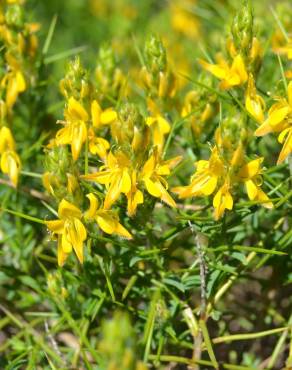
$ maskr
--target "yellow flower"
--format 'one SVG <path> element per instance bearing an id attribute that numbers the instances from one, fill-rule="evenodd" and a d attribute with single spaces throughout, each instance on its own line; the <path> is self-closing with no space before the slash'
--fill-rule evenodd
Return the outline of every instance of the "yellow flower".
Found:
<path id="1" fill-rule="evenodd" d="M 292 151 L 292 81 L 290 81 L 288 87 L 288 100 L 283 98 L 281 99 L 271 107 L 268 113 L 268 117 L 262 124 L 255 132 L 255 136 L 263 136 L 271 132 L 280 132 L 278 139 L 280 143 L 284 143 L 277 162 L 278 164 L 284 161 Z"/>
<path id="2" fill-rule="evenodd" d="M 232 196 L 230 192 L 230 188 L 229 181 L 226 181 L 220 188 L 216 194 L 213 199 L 213 204 L 215 211 L 215 220 L 217 220 L 221 218 L 225 211 L 225 209 L 227 209 L 231 210 L 233 207 L 233 200 Z"/>
<path id="3" fill-rule="evenodd" d="M 11 131 L 8 127 L 4 126 L 0 129 L 0 154 L 8 150 L 14 151 L 15 149 L 15 142 L 12 135 Z"/>
<path id="4" fill-rule="evenodd" d="M 70 144 L 73 159 L 75 162 L 78 158 L 83 145 L 87 138 L 89 139 L 89 151 L 93 154 L 97 154 L 102 158 L 104 158 L 109 147 L 109 143 L 105 139 L 95 136 L 93 128 L 87 128 L 87 124 L 89 117 L 87 112 L 82 105 L 75 98 L 70 97 L 67 108 L 65 111 L 65 127 L 59 130 L 56 135 L 55 144 L 53 141 L 52 145 L 63 145 Z M 111 107 L 103 111 L 97 101 L 95 99 L 91 105 L 91 118 L 93 127 L 97 129 L 104 125 L 108 125 L 114 122 L 117 118 L 117 114 Z"/>
<path id="5" fill-rule="evenodd" d="M 237 175 L 240 181 L 244 182 L 249 199 L 253 201 L 258 201 L 262 203 L 264 207 L 269 208 L 273 208 L 273 205 L 268 197 L 261 188 L 262 183 L 261 170 L 261 163 L 263 162 L 263 158 L 259 158 L 249 162 L 242 166 Z"/>
<path id="6" fill-rule="evenodd" d="M 250 58 L 252 63 L 256 63 L 258 59 L 260 62 L 261 58 L 262 60 L 263 50 L 259 41 L 256 37 L 253 37 L 252 44 L 250 52 Z"/>
<path id="7" fill-rule="evenodd" d="M 115 121 L 117 118 L 117 114 L 112 108 L 108 108 L 104 110 L 102 110 L 99 104 L 96 100 L 94 100 L 91 105 L 91 112 L 93 127 L 98 128 L 99 128 L 104 125 L 108 125 Z"/>
<path id="8" fill-rule="evenodd" d="M 59 130 L 56 135 L 56 145 L 63 145 L 70 144 L 73 159 L 75 162 L 78 158 L 83 145 L 87 138 L 87 128 L 86 123 L 89 118 L 87 113 L 83 106 L 74 98 L 70 97 L 67 108 L 65 111 L 65 127 Z"/>
<path id="9" fill-rule="evenodd" d="M 6 102 L 8 109 L 11 109 L 14 105 L 17 99 L 18 95 L 26 89 L 26 84 L 24 76 L 20 68 L 19 62 L 7 52 L 6 56 L 7 62 L 9 66 L 9 71 L 6 73 L 1 82 L 1 86 L 6 89 Z"/>
<path id="10" fill-rule="evenodd" d="M 6 0 L 8 4 L 22 4 L 24 0 Z"/>
<path id="11" fill-rule="evenodd" d="M 190 11 L 188 9 L 195 5 L 195 2 L 191 0 L 183 1 L 179 0 L 179 1 L 170 2 L 171 20 L 172 26 L 174 30 L 193 40 L 197 39 L 199 35 L 200 23 L 197 17 Z"/>
<path id="12" fill-rule="evenodd" d="M 89 150 L 91 154 L 96 154 L 102 159 L 106 158 L 108 149 L 110 148 L 110 145 L 108 141 L 100 137 L 95 136 L 94 130 L 91 127 L 88 131 Z"/>
<path id="13" fill-rule="evenodd" d="M 230 190 L 231 189 L 229 176 L 219 155 L 217 147 L 214 147 L 209 160 L 201 160 L 196 163 L 197 170 L 193 176 L 192 176 L 190 185 L 182 187 L 177 187 L 171 190 L 179 194 L 179 198 L 186 198 L 196 196 L 207 196 L 214 193 L 218 185 L 224 181 L 223 185 L 221 185 L 219 189 L 215 194 L 213 199 L 214 215 L 215 220 L 221 219 L 226 209 L 232 210 L 233 206 L 233 199 Z"/>
<path id="14" fill-rule="evenodd" d="M 265 103 L 262 97 L 258 95 L 257 95 L 255 83 L 254 79 L 252 74 L 250 74 L 248 80 L 247 88 L 246 92 L 245 105 L 248 112 L 260 123 L 264 122 L 264 115 Z"/>
<path id="15" fill-rule="evenodd" d="M 197 170 L 193 176 L 192 176 L 190 185 L 181 187 L 177 187 L 171 190 L 175 191 L 174 192 L 179 194 L 179 198 L 189 198 L 187 197 L 210 195 L 215 191 L 219 178 L 223 176 L 225 172 L 223 163 L 219 155 L 217 147 L 214 147 L 212 150 L 211 156 L 209 160 L 201 160 L 196 163 Z"/>
<path id="16" fill-rule="evenodd" d="M 129 216 L 134 216 L 138 205 L 143 203 L 144 199 L 142 191 L 138 188 L 138 184 L 142 182 L 150 195 L 160 199 L 172 207 L 176 206 L 174 201 L 167 191 L 168 185 L 166 181 L 163 177 L 170 174 L 170 169 L 176 165 L 181 158 L 177 157 L 167 161 L 161 161 L 156 149 L 141 169 L 134 169 L 133 165 L 127 155 L 121 151 L 114 154 L 110 152 L 107 157 L 105 166 L 102 167 L 100 171 L 92 174 L 80 176 L 84 179 L 106 185 L 107 190 L 104 202 L 104 210 L 108 210 L 117 200 L 121 194 L 125 194 L 128 202 L 127 208 Z"/>
<path id="17" fill-rule="evenodd" d="M 246 83 L 248 76 L 244 62 L 242 56 L 239 54 L 234 57 L 231 67 L 221 56 L 217 56 L 218 64 L 211 64 L 199 59 L 199 62 L 203 68 L 212 74 L 216 77 L 221 80 L 220 87 L 222 89 L 228 89 L 232 87 L 242 85 Z"/>
<path id="18" fill-rule="evenodd" d="M 74 205 L 63 199 L 59 205 L 58 212 L 59 220 L 47 221 L 45 222 L 49 230 L 54 234 L 58 234 L 58 262 L 59 266 L 63 266 L 69 254 L 74 250 L 77 256 L 80 263 L 83 263 L 83 244 L 87 237 L 87 232 L 85 227 L 81 221 L 82 215 L 82 211 Z"/>
<path id="19" fill-rule="evenodd" d="M 288 42 L 286 44 L 282 44 L 281 46 L 281 40 L 275 42 L 273 46 L 273 51 L 279 54 L 281 54 L 286 55 L 289 60 L 292 60 L 292 38 L 289 38 Z"/>
<path id="20" fill-rule="evenodd" d="M 175 75 L 170 71 L 160 71 L 159 74 L 158 97 L 163 98 L 168 97 L 172 98 L 175 96 L 177 89 L 177 79 Z"/>
<path id="21" fill-rule="evenodd" d="M 107 186 L 107 191 L 106 196 L 104 202 L 104 209 L 109 209 L 117 200 L 122 193 L 126 194 L 130 192 L 131 188 L 131 183 L 130 168 L 131 164 L 130 160 L 124 152 L 118 151 L 115 155 L 111 152 L 107 155 L 106 159 L 106 163 L 100 171 L 92 174 L 81 176 L 84 180 L 94 181 Z"/>
<path id="22" fill-rule="evenodd" d="M 288 156 L 292 151 L 292 126 L 282 131 L 278 138 L 278 140 L 283 146 L 281 151 L 279 155 L 277 163 L 279 164 L 283 162 Z"/>
<path id="23" fill-rule="evenodd" d="M 144 197 L 142 191 L 137 188 L 137 173 L 134 169 L 131 175 L 131 186 L 130 191 L 126 194 L 127 198 L 127 207 L 128 215 L 131 217 L 135 215 L 136 211 L 138 205 L 143 203 L 144 199 Z"/>
<path id="24" fill-rule="evenodd" d="M 42 176 L 42 181 L 43 185 L 48 192 L 53 195 L 55 194 L 54 189 L 55 187 L 59 187 L 61 185 L 59 179 L 53 174 L 48 171 L 46 171 Z"/>
<path id="25" fill-rule="evenodd" d="M 258 70 L 259 67 L 262 59 L 263 54 L 263 50 L 259 41 L 256 37 L 253 37 L 251 47 L 248 54 L 248 61 L 247 63 L 251 66 L 253 70 Z M 228 39 L 227 42 L 226 46 L 230 56 L 234 59 L 238 53 L 232 39 Z"/>
<path id="26" fill-rule="evenodd" d="M 149 194 L 157 198 L 159 198 L 167 204 L 172 207 L 176 207 L 176 204 L 172 197 L 169 194 L 167 190 L 168 188 L 168 184 L 164 177 L 170 174 L 170 169 L 174 167 L 181 159 L 181 157 L 176 157 L 170 160 L 161 162 L 157 151 L 154 151 L 150 158 L 146 162 L 143 167 L 141 175 L 141 179 L 144 183 L 145 187 Z"/>
<path id="27" fill-rule="evenodd" d="M 230 163 L 226 170 L 218 152 L 217 147 L 214 147 L 209 161 L 201 160 L 197 162 L 197 170 L 191 179 L 191 184 L 187 186 L 174 188 L 173 191 L 179 194 L 179 198 L 186 198 L 196 196 L 207 196 L 213 194 L 219 185 L 219 188 L 216 192 L 213 199 L 213 205 L 215 210 L 214 215 L 216 220 L 220 219 L 224 213 L 226 209 L 231 210 L 233 207 L 233 198 L 231 191 L 234 184 L 244 182 L 249 199 L 255 201 L 262 203 L 264 207 L 272 209 L 273 205 L 268 197 L 261 188 L 262 182 L 261 173 L 261 164 L 264 158 L 259 158 L 244 164 L 245 165 L 240 164 L 240 169 L 236 170 L 241 162 L 242 164 L 242 159 L 238 158 L 243 156 L 242 149 L 236 149 Z"/>
<path id="28" fill-rule="evenodd" d="M 163 148 L 164 142 L 164 136 L 170 132 L 170 125 L 168 121 L 162 116 L 154 102 L 151 99 L 148 103 L 152 116 L 146 118 L 146 124 L 150 127 L 152 131 L 153 143 L 158 148 L 159 152 L 161 152 Z"/>
<path id="29" fill-rule="evenodd" d="M 15 143 L 10 129 L 4 126 L 0 130 L 0 154 L 1 158 L 0 163 L 1 170 L 4 174 L 8 174 L 9 177 L 13 185 L 16 187 L 18 183 L 18 179 L 20 171 L 21 164 L 20 159 L 18 155 L 15 150 Z"/>
<path id="30" fill-rule="evenodd" d="M 4 174 L 8 174 L 9 177 L 13 185 L 16 187 L 18 183 L 18 179 L 20 170 L 20 165 L 21 165 L 19 157 L 16 152 L 12 151 L 5 151 L 1 156 L 1 169 Z"/>
<path id="31" fill-rule="evenodd" d="M 103 209 L 99 209 L 99 203 L 97 199 L 92 192 L 86 195 L 89 200 L 90 204 L 89 209 L 85 212 L 84 217 L 89 220 L 95 220 L 102 231 L 108 234 L 116 234 L 120 236 L 128 239 L 132 239 L 132 235 L 119 223 L 119 219 L 115 212 L 108 210 Z"/>

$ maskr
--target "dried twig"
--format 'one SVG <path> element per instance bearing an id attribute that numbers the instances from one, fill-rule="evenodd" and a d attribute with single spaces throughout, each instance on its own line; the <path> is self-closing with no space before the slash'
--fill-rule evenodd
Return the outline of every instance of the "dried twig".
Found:
<path id="1" fill-rule="evenodd" d="M 206 302 L 206 278 L 207 270 L 204 257 L 204 252 L 203 247 L 206 246 L 207 242 L 205 235 L 199 232 L 196 232 L 191 222 L 188 220 L 188 224 L 195 238 L 197 254 L 199 264 L 200 272 L 200 319 L 205 321 L 207 319 L 206 310 L 207 305 Z M 202 351 L 202 344 L 203 340 L 201 330 L 197 330 L 197 335 L 194 336 L 193 360 L 200 360 Z M 191 369 L 195 370 L 199 369 L 198 365 L 194 365 Z"/>
<path id="2" fill-rule="evenodd" d="M 65 366 L 67 365 L 64 357 L 60 350 L 56 341 L 51 333 L 48 322 L 49 321 L 45 320 L 44 324 L 47 337 L 51 344 L 54 350 L 63 362 Z"/>

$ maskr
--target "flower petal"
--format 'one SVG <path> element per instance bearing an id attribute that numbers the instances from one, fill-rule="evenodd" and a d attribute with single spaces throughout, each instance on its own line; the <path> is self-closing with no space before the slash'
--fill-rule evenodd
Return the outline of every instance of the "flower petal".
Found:
<path id="1" fill-rule="evenodd" d="M 15 150 L 15 142 L 12 135 L 11 131 L 8 127 L 4 126 L 0 129 L 0 154 L 4 152 L 4 151 L 13 150 L 11 151 Z"/>
<path id="2" fill-rule="evenodd" d="M 251 180 L 247 180 L 246 182 L 245 180 L 245 184 L 248 196 L 250 200 L 255 200 L 258 194 L 258 189 L 259 189 L 255 183 Z"/>
<path id="3" fill-rule="evenodd" d="M 151 177 L 153 173 L 155 166 L 155 158 L 153 154 L 152 154 L 146 162 L 143 167 L 142 173 L 142 177 Z"/>
<path id="4" fill-rule="evenodd" d="M 101 171 L 99 172 L 98 172 L 86 175 L 81 175 L 80 178 L 89 181 L 95 181 L 101 184 L 109 184 L 111 180 L 112 176 L 112 172 L 110 171 Z"/>
<path id="5" fill-rule="evenodd" d="M 65 253 L 62 246 L 62 236 L 59 236 L 58 239 L 58 245 L 57 254 L 58 264 L 61 268 L 63 266 L 65 262 L 68 257 L 68 253 Z"/>
<path id="6" fill-rule="evenodd" d="M 202 194 L 207 195 L 211 195 L 214 191 L 217 185 L 218 179 L 216 176 L 210 176 L 207 181 L 203 184 L 201 184 L 201 186 L 199 190 Z"/>
<path id="7" fill-rule="evenodd" d="M 245 105 L 248 112 L 259 122 L 263 122 L 264 118 L 264 102 L 262 98 L 258 95 L 254 96 L 253 97 L 248 95 L 246 98 Z"/>
<path id="8" fill-rule="evenodd" d="M 81 121 L 80 121 L 73 123 L 72 129 L 71 148 L 73 160 L 75 161 L 78 159 L 83 143 L 86 141 L 87 137 L 87 130 L 85 122 Z"/>
<path id="9" fill-rule="evenodd" d="M 133 238 L 131 234 L 130 234 L 126 228 L 119 223 L 118 223 L 116 228 L 115 233 L 120 236 L 128 239 L 132 239 Z"/>
<path id="10" fill-rule="evenodd" d="M 163 134 L 165 134 L 169 133 L 170 129 L 170 125 L 168 121 L 166 119 L 159 115 L 157 118 L 157 122 L 159 127 L 159 131 Z"/>
<path id="11" fill-rule="evenodd" d="M 50 221 L 45 221 L 45 223 L 48 229 L 54 233 L 57 234 L 62 234 L 64 231 L 64 221 L 62 220 L 54 220 Z"/>
<path id="12" fill-rule="evenodd" d="M 100 115 L 102 111 L 100 106 L 98 102 L 95 100 L 93 100 L 91 106 L 91 111 L 92 123 L 95 128 L 99 128 L 100 124 Z"/>
<path id="13" fill-rule="evenodd" d="M 127 207 L 127 211 L 129 216 L 131 217 L 134 215 L 135 215 L 138 204 L 142 204 L 144 200 L 144 198 L 143 193 L 139 190 L 134 191 L 136 192 L 130 191 L 127 195 L 127 201 L 128 199 Z"/>
<path id="14" fill-rule="evenodd" d="M 104 202 L 104 207 L 105 209 L 109 209 L 115 202 L 119 197 L 122 191 L 123 179 L 123 171 L 117 171 L 111 178 L 111 183 L 109 188 L 108 189 Z M 124 180 L 127 181 L 127 180 L 128 179 Z"/>
<path id="15" fill-rule="evenodd" d="M 269 113 L 269 118 L 268 118 L 270 126 L 274 127 L 281 123 L 287 116 L 291 111 L 291 107 L 287 104 L 283 104 L 285 105 L 280 105 L 279 108 L 273 110 L 272 113 Z"/>
<path id="16" fill-rule="evenodd" d="M 167 160 L 162 163 L 164 165 L 166 165 L 172 169 L 173 168 L 180 162 L 181 162 L 181 161 L 183 157 L 181 156 L 177 156 L 172 158 L 168 160 Z"/>
<path id="17" fill-rule="evenodd" d="M 261 163 L 262 163 L 264 158 L 262 157 L 251 161 L 246 164 L 239 170 L 238 175 L 241 178 L 246 179 L 250 179 L 259 174 L 261 169 Z"/>
<path id="18" fill-rule="evenodd" d="M 16 74 L 17 88 L 18 92 L 21 92 L 25 91 L 26 87 L 26 83 L 23 75 L 21 71 L 17 71 Z"/>
<path id="19" fill-rule="evenodd" d="M 161 197 L 161 192 L 159 187 L 156 182 L 154 182 L 150 179 L 149 178 L 145 178 L 144 181 L 144 183 L 149 194 L 155 197 Z"/>
<path id="20" fill-rule="evenodd" d="M 289 155 L 292 151 L 292 128 L 290 128 L 287 136 L 281 151 L 279 155 L 279 157 L 277 163 L 278 164 L 282 163 Z"/>
<path id="21" fill-rule="evenodd" d="M 161 196 L 161 200 L 163 201 L 171 207 L 176 208 L 176 204 L 175 202 L 168 192 L 164 187 L 158 180 L 156 183 L 156 186 L 160 188 Z"/>
<path id="22" fill-rule="evenodd" d="M 68 120 L 73 121 L 87 121 L 88 119 L 88 114 L 84 108 L 74 97 L 70 97 L 69 99 L 68 106 L 66 112 L 67 117 L 68 115 Z"/>
<path id="23" fill-rule="evenodd" d="M 247 81 L 248 77 L 248 76 L 243 59 L 241 55 L 239 54 L 234 58 L 231 69 L 232 73 L 236 74 L 240 79 L 240 83 L 243 83 Z"/>
<path id="24" fill-rule="evenodd" d="M 258 127 L 254 133 L 255 136 L 263 136 L 273 131 L 273 127 L 270 124 L 270 122 L 268 118 L 267 120 L 262 123 L 261 126 Z"/>
<path id="25" fill-rule="evenodd" d="M 101 230 L 108 234 L 113 234 L 116 230 L 118 225 L 118 221 L 115 218 L 111 217 L 109 213 L 103 212 L 99 212 L 99 213 L 96 218 L 96 220 Z"/>
<path id="26" fill-rule="evenodd" d="M 90 204 L 88 209 L 84 214 L 85 219 L 93 219 L 95 216 L 97 212 L 99 204 L 98 200 L 93 193 L 90 193 L 85 196 L 89 199 Z"/>
<path id="27" fill-rule="evenodd" d="M 268 196 L 259 188 L 256 200 L 257 200 L 264 203 L 262 203 L 263 207 L 264 207 L 268 209 L 272 209 L 274 207 L 272 202 L 270 202 L 270 200 Z"/>
<path id="28" fill-rule="evenodd" d="M 218 65 L 219 64 L 212 64 L 208 63 L 203 60 L 199 59 L 199 62 L 202 67 L 206 70 L 211 73 L 216 77 L 220 79 L 224 79 L 226 76 L 226 68 L 223 67 Z"/>
<path id="29" fill-rule="evenodd" d="M 67 254 L 71 253 L 72 249 L 72 245 L 70 241 L 69 241 L 67 236 L 65 232 L 60 235 L 61 240 L 61 244 L 63 252 Z"/>
<path id="30" fill-rule="evenodd" d="M 131 178 L 129 174 L 127 169 L 124 169 L 122 174 L 121 185 L 121 192 L 126 193 L 128 193 L 130 191 L 131 187 Z"/>
<path id="31" fill-rule="evenodd" d="M 58 210 L 58 214 L 61 220 L 62 219 L 77 218 L 81 218 L 82 214 L 80 210 L 77 207 L 66 200 L 64 199 L 63 198 L 59 205 Z"/>
<path id="32" fill-rule="evenodd" d="M 218 191 L 213 199 L 213 205 L 215 209 L 215 219 L 217 220 L 221 218 L 224 213 L 225 209 L 227 209 L 231 210 L 233 207 L 233 199 L 226 184 L 224 184 Z"/>
<path id="33" fill-rule="evenodd" d="M 4 173 L 8 174 L 9 177 L 15 188 L 17 186 L 20 169 L 20 161 L 19 157 L 16 152 L 12 151 L 7 151 L 2 154 L 1 159 L 1 169 Z"/>
<path id="34" fill-rule="evenodd" d="M 84 239 L 85 241 L 87 237 L 87 233 L 86 229 L 83 224 L 78 218 L 74 218 L 72 222 L 70 223 L 70 227 L 68 227 L 68 231 L 69 239 L 77 256 L 80 263 L 83 263 L 83 245 Z"/>
<path id="35" fill-rule="evenodd" d="M 57 131 L 55 141 L 57 146 L 58 145 L 62 145 L 71 144 L 72 138 L 72 126 L 68 124 L 68 125 Z"/>
<path id="36" fill-rule="evenodd" d="M 102 125 L 106 125 L 111 123 L 115 121 L 117 118 L 117 114 L 112 108 L 108 108 L 101 113 L 100 118 L 100 122 Z"/>

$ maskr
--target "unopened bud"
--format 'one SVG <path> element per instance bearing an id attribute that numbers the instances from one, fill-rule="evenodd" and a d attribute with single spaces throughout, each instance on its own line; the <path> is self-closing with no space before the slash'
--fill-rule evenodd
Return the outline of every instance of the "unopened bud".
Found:
<path id="1" fill-rule="evenodd" d="M 151 73 L 156 74 L 162 71 L 165 71 L 167 66 L 167 62 L 166 51 L 161 40 L 158 36 L 152 35 L 148 38 L 148 39 L 145 44 L 144 53 L 145 54 L 146 66 L 149 71 L 151 71 Z"/>
<path id="2" fill-rule="evenodd" d="M 247 56 L 252 45 L 253 33 L 253 17 L 251 5 L 249 0 L 244 0 L 243 6 L 235 16 L 233 22 L 231 29 L 234 43 L 237 50 L 238 51 Z"/>
<path id="3" fill-rule="evenodd" d="M 118 143 L 121 144 L 131 143 L 134 135 L 134 126 L 143 119 L 139 111 L 135 105 L 126 103 L 121 108 L 119 112 L 119 120 L 112 125 L 112 133 Z"/>
<path id="4" fill-rule="evenodd" d="M 104 73 L 112 75 L 116 67 L 116 61 L 115 56 L 113 50 L 110 46 L 106 45 L 105 45 L 101 47 L 99 51 L 97 64 L 97 68 L 102 70 L 103 72 Z"/>
<path id="5" fill-rule="evenodd" d="M 17 4 L 13 4 L 9 6 L 8 5 L 5 15 L 5 19 L 8 25 L 14 27 L 19 27 L 19 28 L 23 27 L 24 23 L 24 17 L 23 10 L 21 6 Z"/>
<path id="6" fill-rule="evenodd" d="M 72 96 L 77 99 L 83 99 L 89 95 L 90 91 L 90 84 L 89 80 L 88 73 L 83 67 L 78 56 L 73 61 L 69 62 L 67 66 L 67 72 L 64 78 L 60 83 L 60 90 L 63 95 L 67 98 Z"/>

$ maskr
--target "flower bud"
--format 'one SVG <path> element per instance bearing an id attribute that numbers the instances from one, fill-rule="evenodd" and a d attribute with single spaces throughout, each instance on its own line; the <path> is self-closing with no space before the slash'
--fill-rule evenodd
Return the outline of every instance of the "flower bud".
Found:
<path id="1" fill-rule="evenodd" d="M 124 75 L 118 66 L 116 58 L 112 48 L 106 45 L 101 47 L 99 51 L 96 70 L 95 69 L 95 74 L 98 86 L 98 88 L 101 98 L 105 96 L 110 96 L 115 99 L 119 97 L 122 92 L 122 88 L 124 85 L 125 79 Z"/>
<path id="2" fill-rule="evenodd" d="M 89 80 L 88 73 L 81 64 L 79 57 L 76 57 L 74 60 L 68 63 L 66 76 L 61 80 L 60 84 L 60 88 L 61 92 L 66 98 L 73 97 L 78 100 L 83 99 L 89 96 L 91 89 Z"/>
<path id="3" fill-rule="evenodd" d="M 23 9 L 20 5 L 16 4 L 11 4 L 13 5 L 8 6 L 5 14 L 5 18 L 6 22 L 9 26 L 21 28 L 24 26 L 24 18 Z"/>
<path id="4" fill-rule="evenodd" d="M 248 55 L 252 45 L 253 33 L 253 17 L 251 5 L 249 0 L 244 0 L 243 6 L 235 16 L 233 22 L 231 29 L 234 43 L 237 50 L 239 52 L 246 56 Z"/>
<path id="5" fill-rule="evenodd" d="M 7 115 L 7 107 L 5 101 L 1 99 L 0 102 L 0 125 L 1 125 L 5 122 Z"/>
<path id="6" fill-rule="evenodd" d="M 235 117 L 225 119 L 222 123 L 220 127 L 216 130 L 215 137 L 216 143 L 221 154 L 224 159 L 228 162 L 232 161 L 232 159 L 237 148 L 243 143 L 245 135 L 245 131 L 243 123 L 242 118 L 237 116 L 233 116 Z"/>
<path id="7" fill-rule="evenodd" d="M 97 68 L 101 70 L 102 70 L 102 72 L 108 75 L 112 75 L 116 67 L 116 61 L 114 53 L 111 47 L 107 45 L 103 45 L 100 49 L 99 51 L 97 64 Z"/>
<path id="8" fill-rule="evenodd" d="M 67 182 L 67 176 L 68 168 L 71 167 L 71 163 L 70 156 L 66 147 L 62 146 L 56 146 L 46 153 L 45 162 L 44 164 L 45 168 L 48 172 L 52 172 L 58 174 L 58 176 L 61 176 L 64 181 Z"/>
<path id="9" fill-rule="evenodd" d="M 144 52 L 146 64 L 147 69 L 154 75 L 156 75 L 160 72 L 165 71 L 167 66 L 167 62 L 166 51 L 161 40 L 158 36 L 152 35 L 148 38 L 148 39 L 145 44 Z"/>

